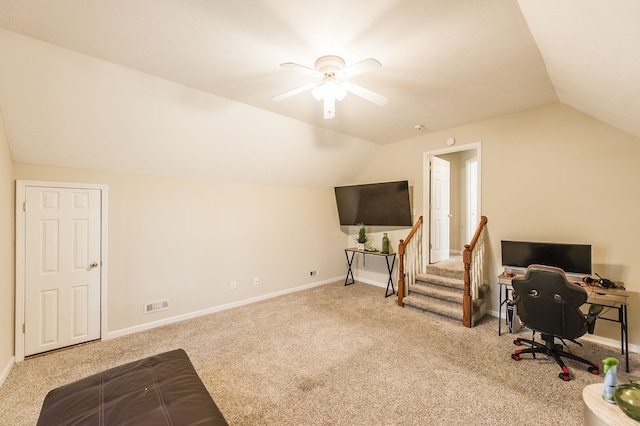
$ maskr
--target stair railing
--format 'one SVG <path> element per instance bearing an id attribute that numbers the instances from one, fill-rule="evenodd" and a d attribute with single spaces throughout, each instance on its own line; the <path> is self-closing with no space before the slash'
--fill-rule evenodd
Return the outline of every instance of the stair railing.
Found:
<path id="1" fill-rule="evenodd" d="M 422 270 L 422 240 L 423 218 L 421 215 L 405 240 L 400 240 L 398 247 L 398 306 L 403 306 L 403 297 L 408 295 L 408 287 L 414 284 L 417 272 Z"/>
<path id="2" fill-rule="evenodd" d="M 464 271 L 463 319 L 463 325 L 469 328 L 473 326 L 472 319 L 472 302 L 479 297 L 479 290 L 484 282 L 484 230 L 487 222 L 487 218 L 482 216 L 475 233 L 470 243 L 466 245 L 463 253 Z"/>

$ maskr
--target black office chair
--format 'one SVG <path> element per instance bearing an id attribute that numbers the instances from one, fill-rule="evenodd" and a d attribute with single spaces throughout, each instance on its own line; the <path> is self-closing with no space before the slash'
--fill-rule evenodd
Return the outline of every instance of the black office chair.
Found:
<path id="1" fill-rule="evenodd" d="M 553 357 L 562 369 L 559 377 L 565 381 L 570 381 L 569 370 L 561 358 L 569 358 L 589 365 L 588 370 L 595 375 L 599 375 L 599 365 L 563 350 L 564 339 L 582 345 L 574 340 L 588 332 L 593 333 L 596 318 L 604 306 L 598 305 L 592 305 L 589 310 L 590 314 L 586 315 L 578 308 L 587 301 L 588 296 L 586 291 L 578 285 L 569 282 L 561 269 L 548 266 L 532 265 L 528 268 L 525 276 L 517 277 L 512 280 L 513 292 L 513 300 L 518 315 L 525 326 L 533 330 L 533 335 L 532 339 L 517 338 L 513 344 L 520 346 L 523 342 L 532 346 L 525 349 L 517 349 L 511 357 L 518 362 L 522 354 L 531 353 L 535 359 L 535 353 L 541 353 Z M 540 332 L 544 342 L 537 342 L 533 340 L 536 332 Z M 555 338 L 559 338 L 563 344 L 555 344 Z"/>

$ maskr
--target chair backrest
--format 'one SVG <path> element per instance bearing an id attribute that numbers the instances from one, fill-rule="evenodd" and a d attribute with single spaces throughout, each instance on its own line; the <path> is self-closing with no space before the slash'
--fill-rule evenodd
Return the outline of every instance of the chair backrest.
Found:
<path id="1" fill-rule="evenodd" d="M 515 302 L 518 314 L 525 325 L 537 331 L 568 339 L 580 337 L 587 331 L 587 326 L 584 313 L 578 308 L 587 301 L 588 296 L 585 290 L 579 286 L 568 281 L 563 270 L 554 267 L 539 265 L 530 265 L 525 276 L 514 278 L 512 282 Z"/>

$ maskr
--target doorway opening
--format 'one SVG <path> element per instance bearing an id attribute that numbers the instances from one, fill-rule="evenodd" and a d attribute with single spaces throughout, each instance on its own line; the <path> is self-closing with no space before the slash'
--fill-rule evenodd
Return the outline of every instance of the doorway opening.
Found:
<path id="1" fill-rule="evenodd" d="M 429 231 L 428 237 L 423 240 L 424 265 L 440 262 L 448 259 L 452 256 L 461 256 L 464 249 L 464 245 L 469 243 L 477 227 L 481 209 L 481 142 L 469 144 L 432 151 L 424 152 L 424 190 L 423 194 L 425 217 Z M 443 170 L 449 168 L 449 176 L 443 176 Z M 439 164 L 434 168 L 434 163 Z M 446 167 L 441 165 L 447 163 Z"/>

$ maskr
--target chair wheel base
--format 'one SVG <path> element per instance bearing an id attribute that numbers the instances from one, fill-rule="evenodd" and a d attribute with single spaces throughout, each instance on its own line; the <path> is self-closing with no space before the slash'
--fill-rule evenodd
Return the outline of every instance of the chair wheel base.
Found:
<path id="1" fill-rule="evenodd" d="M 590 366 L 588 369 L 589 372 L 595 375 L 599 375 L 599 367 L 595 366 Z"/>
<path id="2" fill-rule="evenodd" d="M 570 377 L 569 373 L 563 372 L 558 374 L 559 378 L 563 380 L 564 381 L 570 381 Z"/>
<path id="3" fill-rule="evenodd" d="M 513 360 L 520 361 L 521 358 L 520 358 L 519 354 L 512 354 L 511 357 Z"/>

